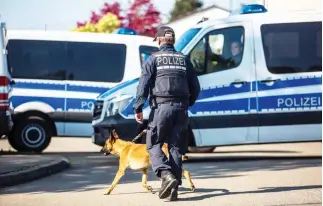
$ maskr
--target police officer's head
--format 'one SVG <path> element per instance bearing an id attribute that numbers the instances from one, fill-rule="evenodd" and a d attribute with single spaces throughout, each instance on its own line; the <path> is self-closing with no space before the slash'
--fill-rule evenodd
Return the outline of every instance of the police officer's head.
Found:
<path id="1" fill-rule="evenodd" d="M 157 41 L 159 46 L 163 45 L 164 44 L 174 44 L 175 42 L 175 34 L 174 30 L 170 27 L 166 26 L 163 26 L 159 27 L 155 36 L 154 41 Z"/>

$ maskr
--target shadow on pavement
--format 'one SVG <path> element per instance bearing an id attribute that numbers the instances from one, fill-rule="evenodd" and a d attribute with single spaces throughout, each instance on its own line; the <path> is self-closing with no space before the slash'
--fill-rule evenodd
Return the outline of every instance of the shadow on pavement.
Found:
<path id="1" fill-rule="evenodd" d="M 79 192 L 97 190 L 104 192 L 111 184 L 118 169 L 118 158 L 114 156 L 110 156 L 106 157 L 98 153 L 90 153 L 83 152 L 79 153 L 46 153 L 45 155 L 52 154 L 62 155 L 70 159 L 71 167 L 63 172 L 44 178 L 35 181 L 12 187 L 0 190 L 1 195 L 2 194 L 32 193 L 30 194 L 43 193 Z M 322 159 L 290 160 L 274 160 L 225 162 L 219 161 L 215 158 L 214 160 L 210 159 L 206 162 L 184 162 L 184 168 L 191 172 L 193 182 L 198 179 L 229 178 L 247 175 L 246 172 L 253 171 L 267 171 L 290 170 L 297 168 L 317 167 L 321 167 L 322 163 Z M 305 187 L 286 188 L 261 188 L 256 191 L 250 191 L 235 193 L 231 193 L 225 189 L 221 189 L 222 192 L 218 195 L 219 189 L 209 190 L 197 189 L 197 192 L 204 192 L 211 193 L 197 197 L 201 199 L 214 196 L 236 194 L 250 193 L 271 192 L 283 190 L 306 189 Z M 118 184 L 137 183 L 141 182 L 142 172 L 133 171 L 129 169 Z M 150 168 L 148 179 L 148 183 L 155 180 L 159 181 Z M 137 192 L 145 192 L 139 183 Z M 183 186 L 187 188 L 187 181 L 183 178 Z M 318 188 L 322 186 L 307 186 L 314 188 Z"/>
<path id="2" fill-rule="evenodd" d="M 237 153 L 237 154 L 242 153 L 302 153 L 299 151 L 295 151 L 279 150 L 235 150 L 233 151 L 214 151 L 213 154 L 222 154 Z"/>
<path id="3" fill-rule="evenodd" d="M 229 190 L 223 189 L 196 189 L 195 193 L 210 193 L 208 194 L 192 197 L 184 198 L 180 197 L 184 194 L 188 193 L 189 192 L 181 193 L 179 191 L 179 200 L 182 201 L 196 201 L 214 197 L 231 195 L 244 194 L 256 194 L 263 193 L 280 192 L 291 191 L 300 190 L 313 189 L 317 189 L 322 188 L 322 185 L 309 185 L 305 186 L 296 186 L 276 187 L 260 188 L 257 190 L 250 191 L 234 192 L 230 192 Z M 213 192 L 217 192 L 218 193 L 215 193 Z M 220 190 L 221 193 L 219 193 Z"/>

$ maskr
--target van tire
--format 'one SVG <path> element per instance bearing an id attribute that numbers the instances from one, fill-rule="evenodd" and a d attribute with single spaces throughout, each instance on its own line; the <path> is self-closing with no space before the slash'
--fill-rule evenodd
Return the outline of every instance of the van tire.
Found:
<path id="1" fill-rule="evenodd" d="M 53 132 L 51 127 L 49 123 L 47 123 L 45 119 L 41 117 L 37 116 L 21 116 L 14 125 L 16 125 L 12 133 L 14 140 L 13 140 L 17 145 L 18 152 L 33 152 L 40 153 L 47 148 L 51 141 L 52 135 L 53 137 Z"/>
<path id="2" fill-rule="evenodd" d="M 9 143 L 11 147 L 17 151 L 19 151 L 22 149 L 18 146 L 20 145 L 18 144 L 16 139 L 15 139 L 13 134 L 11 133 L 10 133 L 7 138 Z"/>
<path id="3" fill-rule="evenodd" d="M 187 151 L 190 153 L 212 153 L 216 147 L 212 146 L 204 147 L 195 147 L 196 143 L 195 145 L 194 135 L 192 130 L 190 126 L 190 124 L 188 128 L 188 132 L 189 140 L 188 147 Z"/>

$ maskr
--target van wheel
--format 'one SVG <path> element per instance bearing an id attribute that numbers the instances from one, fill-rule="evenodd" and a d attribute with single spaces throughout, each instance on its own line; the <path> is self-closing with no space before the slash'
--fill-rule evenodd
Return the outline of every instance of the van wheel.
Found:
<path id="1" fill-rule="evenodd" d="M 188 152 L 191 153 L 212 153 L 216 147 L 208 146 L 210 147 L 198 147 L 188 146 Z M 194 136 L 193 132 L 190 126 L 189 125 L 188 131 L 189 141 L 189 145 L 195 145 Z"/>
<path id="2" fill-rule="evenodd" d="M 18 120 L 15 127 L 13 132 L 13 136 L 15 140 L 18 151 L 27 152 L 41 152 L 45 149 L 47 148 L 50 143 L 53 133 L 53 132 L 50 126 L 42 117 L 34 116 L 26 116 L 28 117 L 23 117 Z"/>
<path id="3" fill-rule="evenodd" d="M 188 149 L 189 152 L 192 153 L 212 153 L 216 147 L 193 147 L 189 146 Z"/>
<path id="4" fill-rule="evenodd" d="M 17 139 L 13 137 L 15 136 L 11 133 L 10 133 L 7 138 L 8 138 L 8 141 L 11 147 L 17 151 L 20 151 L 21 149 L 19 146 L 18 142 L 17 144 Z"/>

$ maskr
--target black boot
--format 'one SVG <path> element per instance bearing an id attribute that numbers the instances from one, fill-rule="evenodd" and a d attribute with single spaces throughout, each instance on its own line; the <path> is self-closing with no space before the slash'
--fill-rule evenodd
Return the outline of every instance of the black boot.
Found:
<path id="1" fill-rule="evenodd" d="M 162 199 L 166 198 L 166 197 L 170 196 L 171 192 L 172 189 L 178 186 L 178 182 L 174 176 L 170 171 L 162 171 L 161 175 L 162 183 L 159 193 L 159 198 Z"/>
<path id="2" fill-rule="evenodd" d="M 178 199 L 178 186 L 172 189 L 170 194 L 166 199 L 166 200 L 171 201 L 177 201 Z"/>

